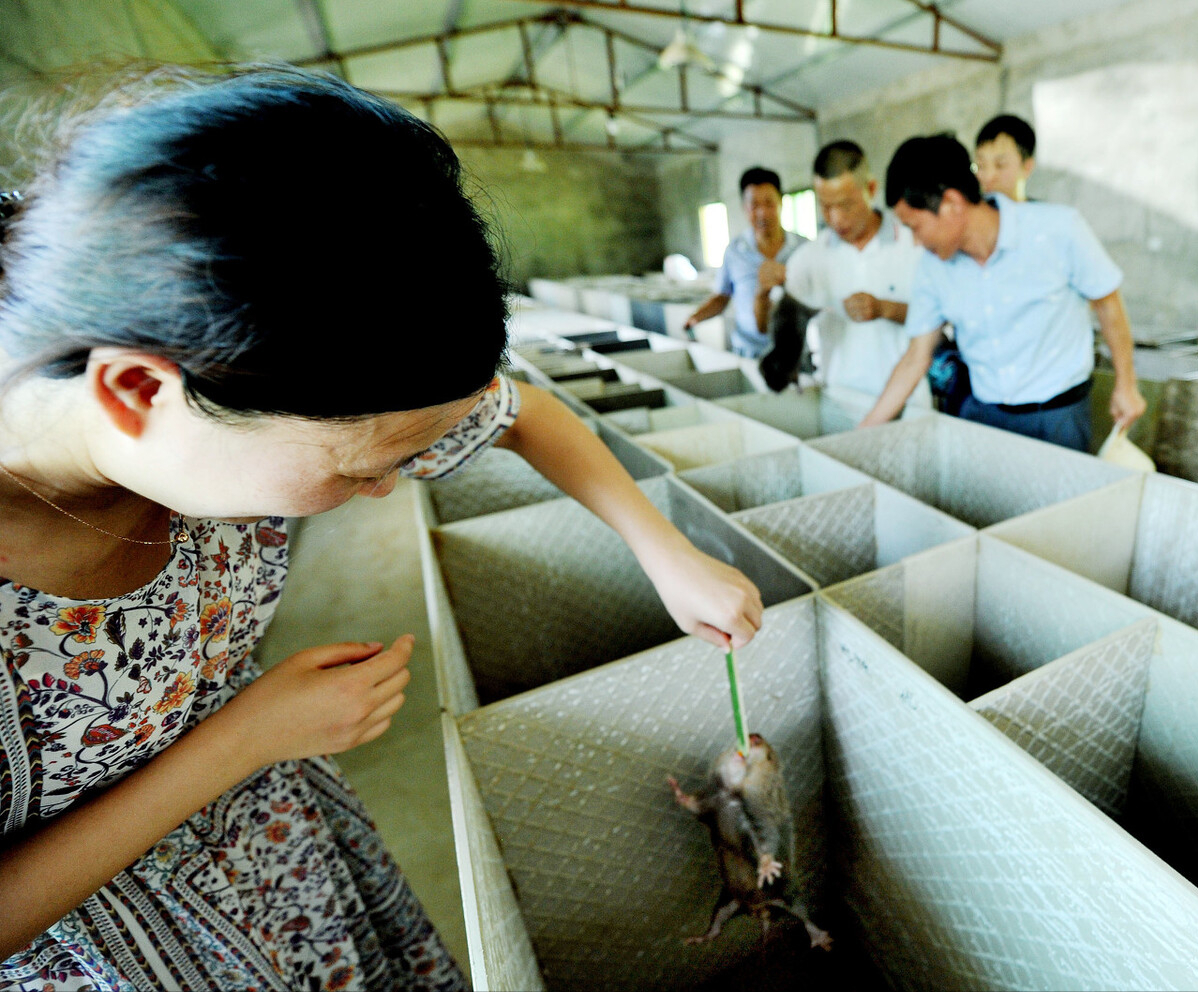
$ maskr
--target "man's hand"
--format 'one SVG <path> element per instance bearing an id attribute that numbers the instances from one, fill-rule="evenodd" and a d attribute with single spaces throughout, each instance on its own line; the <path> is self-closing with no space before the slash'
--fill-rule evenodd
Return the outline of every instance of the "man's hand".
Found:
<path id="1" fill-rule="evenodd" d="M 786 265 L 774 259 L 765 259 L 758 270 L 758 293 L 768 293 L 773 287 L 784 285 L 786 277 Z"/>
<path id="2" fill-rule="evenodd" d="M 868 293 L 860 292 L 843 299 L 842 304 L 848 317 L 855 322 L 866 322 L 878 319 L 885 319 L 901 325 L 905 322 L 907 314 L 907 304 L 899 301 L 880 299 Z"/>
<path id="3" fill-rule="evenodd" d="M 1133 381 L 1129 384 L 1116 382 L 1110 398 L 1110 412 L 1113 420 L 1126 430 L 1145 412 L 1147 406 L 1146 401 Z"/>
<path id="4" fill-rule="evenodd" d="M 865 322 L 875 320 L 882 316 L 880 301 L 871 294 L 864 292 L 858 292 L 848 297 L 842 302 L 846 313 L 851 320 L 857 322 Z"/>
<path id="5" fill-rule="evenodd" d="M 888 422 L 901 414 L 907 400 L 930 368 L 935 348 L 944 337 L 941 327 L 930 332 L 910 339 L 907 349 L 896 365 L 887 383 L 874 406 L 857 426 L 862 427 L 876 426 Z"/>

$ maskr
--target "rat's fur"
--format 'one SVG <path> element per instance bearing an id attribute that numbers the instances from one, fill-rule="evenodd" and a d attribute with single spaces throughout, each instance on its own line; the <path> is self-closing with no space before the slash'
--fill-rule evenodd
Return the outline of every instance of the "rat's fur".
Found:
<path id="1" fill-rule="evenodd" d="M 723 883 L 707 933 L 687 938 L 687 944 L 714 940 L 727 920 L 744 911 L 757 917 L 767 935 L 771 911 L 780 911 L 804 922 L 812 946 L 828 950 L 833 942 L 827 933 L 812 923 L 798 894 L 793 872 L 795 852 L 793 819 L 779 761 L 773 747 L 759 735 L 752 734 L 747 755 L 734 748 L 722 753 L 714 764 L 707 785 L 694 795 L 685 794 L 673 777 L 668 780 L 677 801 L 708 827 Z"/>

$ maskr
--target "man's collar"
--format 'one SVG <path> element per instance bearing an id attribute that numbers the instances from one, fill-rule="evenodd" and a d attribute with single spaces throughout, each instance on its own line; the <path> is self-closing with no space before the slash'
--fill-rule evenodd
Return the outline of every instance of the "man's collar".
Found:
<path id="1" fill-rule="evenodd" d="M 889 208 L 882 208 L 877 211 L 881 217 L 881 225 L 874 238 L 883 244 L 892 244 L 898 241 L 898 231 L 901 223 Z"/>
<path id="2" fill-rule="evenodd" d="M 1001 193 L 991 193 L 984 196 L 984 201 L 997 209 L 999 213 L 999 225 L 996 250 L 1010 250 L 1016 245 L 1018 238 L 1018 207 L 1016 203 Z"/>

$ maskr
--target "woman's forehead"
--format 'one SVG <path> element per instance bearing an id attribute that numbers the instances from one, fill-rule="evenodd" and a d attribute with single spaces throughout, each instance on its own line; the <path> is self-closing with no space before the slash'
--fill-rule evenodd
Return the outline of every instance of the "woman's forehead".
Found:
<path id="1" fill-rule="evenodd" d="M 421 449 L 450 430 L 477 405 L 480 397 L 472 396 L 445 404 L 409 411 L 400 411 L 384 414 L 347 424 L 339 424 L 345 448 L 349 450 L 374 451 L 385 449 L 398 449 L 417 443 Z"/>

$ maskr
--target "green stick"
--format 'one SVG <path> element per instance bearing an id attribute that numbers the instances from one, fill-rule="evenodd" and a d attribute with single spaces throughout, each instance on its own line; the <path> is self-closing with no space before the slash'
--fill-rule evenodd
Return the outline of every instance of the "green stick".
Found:
<path id="1" fill-rule="evenodd" d="M 736 671 L 734 652 L 730 648 L 726 654 L 726 665 L 729 682 L 732 707 L 738 744 L 742 753 L 748 754 L 749 746 L 744 724 L 743 707 Z"/>

